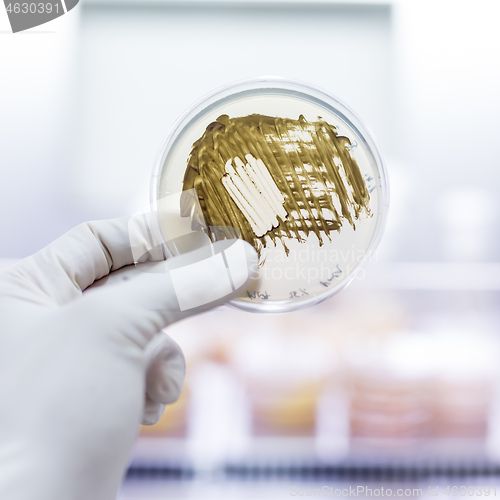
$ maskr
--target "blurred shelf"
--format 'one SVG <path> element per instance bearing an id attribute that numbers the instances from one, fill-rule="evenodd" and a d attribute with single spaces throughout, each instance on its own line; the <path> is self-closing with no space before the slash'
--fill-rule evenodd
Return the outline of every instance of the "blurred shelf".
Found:
<path id="1" fill-rule="evenodd" d="M 388 480 L 401 481 L 426 479 L 432 477 L 457 477 L 500 476 L 500 466 L 493 463 L 481 463 L 473 464 L 464 462 L 448 463 L 388 463 L 372 464 L 360 462 L 347 462 L 334 465 L 322 464 L 298 464 L 293 466 L 253 464 L 229 465 L 224 467 L 225 476 L 229 478 L 244 479 L 273 479 L 285 477 L 311 479 L 321 478 L 343 480 Z"/>
<path id="2" fill-rule="evenodd" d="M 500 464 L 496 457 L 489 455 L 484 439 L 437 439 L 413 441 L 411 445 L 395 448 L 362 449 L 354 450 L 336 458 L 323 457 L 314 452 L 315 438 L 272 438 L 253 438 L 247 449 L 237 457 L 225 456 L 207 462 L 189 451 L 194 451 L 188 440 L 164 438 L 140 438 L 127 474 L 127 479 L 142 480 L 158 479 L 177 480 L 188 480 L 207 475 L 229 481 L 268 481 L 296 479 L 310 480 L 329 479 L 336 481 L 357 480 L 417 481 L 437 477 L 500 477 Z"/>
<path id="3" fill-rule="evenodd" d="M 298 462 L 294 464 L 264 463 L 251 463 L 227 464 L 213 471 L 212 475 L 229 480 L 265 480 L 270 481 L 278 479 L 310 479 L 356 480 L 375 481 L 383 480 L 390 481 L 416 481 L 424 479 L 442 477 L 500 477 L 500 465 L 492 462 L 483 462 L 471 463 L 471 461 L 435 462 L 386 462 L 376 463 L 348 461 L 336 464 Z M 198 475 L 207 473 L 188 466 L 143 464 L 130 466 L 127 472 L 127 479 L 143 479 L 148 480 L 153 478 L 187 480 L 192 479 Z"/>
<path id="4" fill-rule="evenodd" d="M 272 436 L 264 437 L 253 436 L 239 451 L 227 451 L 207 457 L 206 449 L 201 450 L 193 439 L 139 437 L 136 443 L 131 467 L 135 469 L 152 468 L 179 469 L 193 470 L 200 466 L 204 469 L 234 468 L 234 475 L 239 469 L 243 475 L 251 468 L 277 468 L 316 467 L 325 466 L 342 469 L 350 467 L 361 468 L 372 468 L 380 466 L 390 470 L 399 467 L 407 469 L 421 468 L 426 469 L 466 468 L 470 470 L 480 468 L 496 469 L 495 474 L 500 474 L 500 457 L 491 450 L 496 445 L 490 439 L 476 438 L 420 438 L 371 440 L 367 439 L 350 439 L 346 436 L 347 447 L 335 452 L 336 443 L 330 442 L 331 453 L 325 453 L 317 437 Z"/>

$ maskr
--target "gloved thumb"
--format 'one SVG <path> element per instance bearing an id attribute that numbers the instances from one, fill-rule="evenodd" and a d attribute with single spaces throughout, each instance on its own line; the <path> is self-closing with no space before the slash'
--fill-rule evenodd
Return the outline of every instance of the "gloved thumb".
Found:
<path id="1" fill-rule="evenodd" d="M 158 422 L 162 415 L 166 405 L 173 403 L 179 398 L 182 390 L 185 374 L 185 358 L 179 345 L 163 331 L 158 333 L 148 345 L 146 351 L 147 361 L 145 406 L 142 421 L 142 425 L 152 425 Z"/>
<path id="2" fill-rule="evenodd" d="M 174 322 L 222 304 L 243 292 L 250 284 L 255 277 L 258 264 L 258 257 L 252 246 L 242 240 L 223 240 L 168 260 L 153 264 L 143 264 L 136 266 L 135 278 L 123 272 L 123 280 L 113 285 L 89 289 L 84 295 L 82 300 L 69 304 L 68 309 L 79 307 L 84 308 L 94 326 L 93 330 L 101 334 L 114 336 L 118 340 L 128 339 L 144 349 L 158 331 Z"/>

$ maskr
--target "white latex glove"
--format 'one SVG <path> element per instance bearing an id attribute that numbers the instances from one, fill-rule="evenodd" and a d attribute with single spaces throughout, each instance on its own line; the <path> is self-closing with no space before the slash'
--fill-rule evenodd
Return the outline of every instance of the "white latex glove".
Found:
<path id="1" fill-rule="evenodd" d="M 251 269 L 258 262 L 255 252 L 244 242 L 225 241 L 164 262 L 129 267 L 118 275 L 117 284 L 96 288 L 82 294 L 90 285 L 116 270 L 133 263 L 128 218 L 82 224 L 39 252 L 0 274 L 0 500 L 110 500 L 116 498 L 140 422 L 155 423 L 161 415 L 165 405 L 176 400 L 182 387 L 185 365 L 183 356 L 178 346 L 160 330 L 172 322 L 222 303 L 242 291 L 250 283 Z M 148 241 L 144 230 L 135 226 L 134 242 Z M 239 257 L 227 259 L 231 249 L 239 246 Z M 232 289 L 227 287 L 228 273 L 222 261 L 231 269 Z M 204 305 L 182 311 L 192 303 Z M 146 272 L 138 272 L 139 266 L 149 266 Z M 224 247 L 224 257 L 218 253 Z M 206 258 L 201 264 L 191 264 Z"/>

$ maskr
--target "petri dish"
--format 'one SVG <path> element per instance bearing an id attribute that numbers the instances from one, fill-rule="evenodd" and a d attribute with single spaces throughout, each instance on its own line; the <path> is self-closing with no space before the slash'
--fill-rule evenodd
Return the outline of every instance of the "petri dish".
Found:
<path id="1" fill-rule="evenodd" d="M 371 133 L 354 111 L 333 95 L 310 84 L 277 77 L 263 77 L 238 82 L 222 87 L 200 99 L 178 119 L 163 144 L 154 166 L 151 185 L 151 202 L 155 214 L 154 223 L 167 259 L 217 239 L 235 237 L 248 240 L 259 252 L 259 268 L 254 270 L 256 280 L 246 292 L 229 303 L 246 311 L 262 313 L 283 313 L 314 305 L 332 296 L 350 283 L 374 254 L 384 231 L 389 206 L 388 185 L 385 164 L 378 146 Z"/>

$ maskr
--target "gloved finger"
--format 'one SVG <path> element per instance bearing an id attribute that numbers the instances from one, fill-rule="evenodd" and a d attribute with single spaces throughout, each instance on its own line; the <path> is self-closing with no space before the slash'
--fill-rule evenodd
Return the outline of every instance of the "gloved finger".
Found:
<path id="1" fill-rule="evenodd" d="M 174 403 L 179 397 L 182 390 L 185 374 L 185 360 L 181 349 L 176 342 L 163 332 L 159 332 L 148 345 L 146 349 L 147 361 L 145 405 L 142 422 L 143 425 L 152 425 L 158 422 L 163 414 L 166 404 Z"/>
<path id="2" fill-rule="evenodd" d="M 252 246 L 242 240 L 223 240 L 180 256 L 156 264 L 135 278 L 120 283 L 91 290 L 83 296 L 83 300 L 68 305 L 69 312 L 76 308 L 84 308 L 87 313 L 87 330 L 92 331 L 99 335 L 110 335 L 121 342 L 125 337 L 144 349 L 156 333 L 169 324 L 186 317 L 212 308 L 222 304 L 238 295 L 246 289 L 255 277 L 254 273 L 258 264 L 258 257 Z"/>
<path id="3" fill-rule="evenodd" d="M 179 397 L 182 390 L 185 374 L 186 365 L 184 356 L 179 345 L 164 332 L 159 332 L 153 339 L 146 348 L 147 362 L 148 367 L 146 374 L 146 394 L 153 400 L 159 403 L 166 404 L 170 404 L 176 401 Z"/>
<path id="4" fill-rule="evenodd" d="M 141 423 L 143 425 L 154 425 L 159 421 L 162 416 L 165 409 L 166 405 L 153 400 L 146 393 L 146 398 L 144 407 L 144 411 Z"/>
<path id="5" fill-rule="evenodd" d="M 147 272 L 153 272 L 154 262 L 148 262 L 146 263 L 134 264 L 125 266 L 119 269 L 98 280 L 88 287 L 85 291 L 90 291 L 105 286 L 114 285 L 119 284 L 142 275 Z"/>
<path id="6" fill-rule="evenodd" d="M 10 294 L 15 293 L 16 287 L 22 290 L 23 299 L 42 305 L 65 304 L 81 296 L 81 292 L 97 280 L 122 267 L 134 263 L 134 255 L 147 255 L 150 259 L 152 254 L 147 251 L 153 247 L 148 230 L 141 215 L 101 221 L 87 222 L 76 227 L 40 251 L 10 268 L 4 277 L 9 280 Z M 158 255 L 152 257 L 156 260 L 163 260 L 160 247 L 156 246 Z"/>

